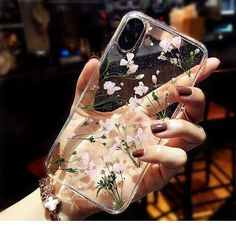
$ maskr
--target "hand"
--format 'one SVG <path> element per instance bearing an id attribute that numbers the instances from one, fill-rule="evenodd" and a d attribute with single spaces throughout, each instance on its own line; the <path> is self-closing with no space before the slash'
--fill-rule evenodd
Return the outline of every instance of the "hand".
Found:
<path id="1" fill-rule="evenodd" d="M 142 161 L 151 163 L 140 185 L 135 197 L 135 201 L 150 192 L 160 189 L 176 174 L 186 161 L 186 155 L 185 151 L 192 149 L 203 142 L 205 138 L 205 134 L 202 128 L 194 124 L 202 120 L 204 109 L 204 95 L 200 89 L 193 87 L 182 87 L 182 85 L 188 85 L 188 82 L 183 79 L 178 83 L 175 91 L 171 93 L 175 100 L 181 103 L 185 104 L 185 113 L 180 113 L 177 119 L 156 121 L 152 110 L 147 107 L 141 108 L 132 119 L 134 120 L 142 118 L 144 132 L 149 134 L 148 144 L 144 144 L 145 148 L 134 151 L 133 156 L 138 158 Z M 67 219 L 81 219 L 100 210 L 85 200 L 78 197 L 63 186 L 58 186 L 58 191 L 63 200 L 62 211 Z M 96 59 L 92 59 L 87 63 L 78 80 L 75 98 L 72 108 L 73 109 L 77 100 L 87 83 L 94 70 L 97 68 L 98 61 Z M 208 59 L 205 69 L 198 78 L 197 82 L 203 80 L 217 68 L 219 61 L 214 58 Z M 101 118 L 112 116 L 112 113 L 97 113 Z M 157 141 L 160 137 L 163 141 L 163 145 L 156 145 Z M 142 104 L 147 104 L 146 98 L 142 98 Z M 168 87 L 168 85 L 164 85 L 160 88 L 164 89 Z M 83 101 L 92 101 L 88 98 Z M 129 106 L 124 110 L 127 113 Z M 120 112 L 119 109 L 115 112 Z M 78 112 L 79 114 L 84 112 Z"/>

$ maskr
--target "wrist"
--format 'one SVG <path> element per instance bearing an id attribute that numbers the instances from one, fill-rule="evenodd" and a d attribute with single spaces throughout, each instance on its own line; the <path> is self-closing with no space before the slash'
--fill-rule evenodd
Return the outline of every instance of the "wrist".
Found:
<path id="1" fill-rule="evenodd" d="M 71 220 L 83 220 L 87 218 L 89 216 L 98 212 L 102 210 L 100 209 L 85 199 L 76 194 L 71 190 L 65 186 L 53 180 L 53 183 L 52 183 L 54 191 L 54 196 L 60 200 L 60 204 L 59 208 L 58 213 L 57 212 L 59 218 L 64 221 Z"/>

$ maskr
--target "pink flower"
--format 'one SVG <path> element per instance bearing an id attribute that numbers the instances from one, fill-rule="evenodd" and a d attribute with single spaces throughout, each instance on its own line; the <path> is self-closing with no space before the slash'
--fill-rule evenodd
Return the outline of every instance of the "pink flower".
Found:
<path id="1" fill-rule="evenodd" d="M 171 44 L 172 44 L 172 40 L 170 39 L 166 39 L 168 40 L 162 40 L 159 44 L 159 45 L 163 50 L 166 54 L 166 52 L 171 52 L 171 51 L 173 48 Z"/>
<path id="2" fill-rule="evenodd" d="M 124 166 L 126 166 L 122 163 L 116 163 L 113 165 L 114 171 L 114 172 L 119 173 L 123 172 L 124 170 Z"/>
<path id="3" fill-rule="evenodd" d="M 106 81 L 104 84 L 104 89 L 107 90 L 107 94 L 110 95 L 114 94 L 115 91 L 118 91 L 122 89 L 114 84 L 116 83 L 110 81 Z"/>
<path id="4" fill-rule="evenodd" d="M 93 175 L 96 171 L 96 166 L 94 162 L 94 160 L 92 160 L 90 161 L 89 153 L 87 152 L 85 152 L 82 156 L 82 163 L 86 168 L 86 169 L 90 175 Z"/>
<path id="5" fill-rule="evenodd" d="M 110 119 L 106 119 L 106 120 L 104 123 L 101 119 L 99 122 L 99 125 L 105 129 L 105 134 L 108 136 L 111 131 L 115 128 L 115 122 Z"/>
<path id="6" fill-rule="evenodd" d="M 120 145 L 121 141 L 119 137 L 117 136 L 113 139 L 115 139 L 115 142 L 110 149 L 112 151 L 113 151 L 117 150 Z"/>
<path id="7" fill-rule="evenodd" d="M 141 96 L 143 96 L 146 92 L 147 94 L 147 92 L 149 88 L 146 86 L 144 86 L 143 82 L 139 82 L 139 86 L 135 87 L 134 88 L 135 94 L 137 94 Z"/>
<path id="8" fill-rule="evenodd" d="M 179 49 L 181 45 L 181 38 L 179 35 L 178 37 L 174 37 L 171 42 L 173 46 Z"/>
<path id="9" fill-rule="evenodd" d="M 133 111 L 134 112 L 138 106 L 140 106 L 142 104 L 142 100 L 141 99 L 137 99 L 135 95 L 133 98 L 132 96 L 129 100 L 130 106 L 130 111 Z"/>
<path id="10" fill-rule="evenodd" d="M 89 162 L 89 156 L 88 152 L 85 152 L 82 156 L 82 162 L 84 166 L 88 166 Z"/>
<path id="11" fill-rule="evenodd" d="M 96 166 L 93 160 L 89 162 L 88 168 L 88 172 L 90 176 L 91 176 L 95 175 L 96 171 Z"/>

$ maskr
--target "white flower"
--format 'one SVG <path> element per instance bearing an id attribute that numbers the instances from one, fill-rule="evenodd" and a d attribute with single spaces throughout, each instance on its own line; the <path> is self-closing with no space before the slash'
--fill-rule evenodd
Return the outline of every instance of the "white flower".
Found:
<path id="1" fill-rule="evenodd" d="M 119 137 L 117 136 L 113 139 L 115 139 L 115 142 L 110 149 L 112 151 L 113 151 L 117 150 L 120 145 L 121 141 Z"/>
<path id="2" fill-rule="evenodd" d="M 59 204 L 59 200 L 57 198 L 53 198 L 53 196 L 49 196 L 43 203 L 44 207 L 48 209 L 48 210 L 52 212 L 53 211 L 56 209 L 58 204 Z"/>
<path id="3" fill-rule="evenodd" d="M 134 88 L 135 94 L 137 94 L 141 96 L 143 96 L 146 92 L 147 94 L 147 92 L 149 88 L 146 86 L 144 86 L 143 82 L 139 82 L 139 86 L 135 87 Z"/>
<path id="4" fill-rule="evenodd" d="M 160 56 L 157 58 L 164 61 L 167 60 L 166 55 L 165 57 L 164 52 L 161 52 Z"/>
<path id="5" fill-rule="evenodd" d="M 166 54 L 166 52 L 171 52 L 171 51 L 173 48 L 171 44 L 172 44 L 172 40 L 168 39 L 166 40 L 162 40 L 159 44 L 159 45 L 163 50 Z"/>
<path id="6" fill-rule="evenodd" d="M 127 74 L 132 74 L 136 72 L 139 66 L 134 64 L 133 64 L 128 67 L 129 69 L 127 72 Z"/>
<path id="7" fill-rule="evenodd" d="M 156 86 L 157 82 L 157 78 L 156 75 L 152 75 L 152 81 Z"/>
<path id="8" fill-rule="evenodd" d="M 138 106 L 140 106 L 142 104 L 142 100 L 141 99 L 137 99 L 135 95 L 133 98 L 132 96 L 129 100 L 130 106 L 130 108 L 131 106 L 130 111 L 133 111 L 134 112 Z"/>
<path id="9" fill-rule="evenodd" d="M 119 173 L 123 172 L 124 170 L 124 165 L 125 167 L 124 163 L 116 163 L 113 165 L 114 171 L 114 172 Z"/>
<path id="10" fill-rule="evenodd" d="M 140 74 L 136 76 L 135 79 L 140 80 L 145 76 L 144 74 Z"/>
<path id="11" fill-rule="evenodd" d="M 136 142 L 139 142 L 140 144 L 142 137 L 143 133 L 143 129 L 142 128 L 138 128 L 137 132 L 134 138 L 136 144 Z"/>
<path id="12" fill-rule="evenodd" d="M 105 134 L 108 136 L 111 131 L 115 128 L 115 122 L 110 119 L 106 119 L 106 120 L 104 123 L 101 119 L 99 122 L 99 125 L 105 129 Z"/>
<path id="13" fill-rule="evenodd" d="M 114 94 L 115 91 L 118 91 L 122 89 L 114 84 L 116 83 L 110 81 L 106 81 L 104 84 L 104 89 L 107 90 L 107 94 L 110 95 Z"/>
<path id="14" fill-rule="evenodd" d="M 122 66 L 126 66 L 128 69 L 127 74 L 131 74 L 136 72 L 139 66 L 135 64 L 134 65 L 133 57 L 134 59 L 134 54 L 129 52 L 126 55 L 127 60 L 125 59 L 121 59 L 120 64 Z"/>
<path id="15" fill-rule="evenodd" d="M 173 46 L 179 49 L 181 45 L 181 38 L 179 35 L 178 37 L 174 37 L 171 42 Z"/>
<path id="16" fill-rule="evenodd" d="M 172 64 L 173 64 L 177 65 L 178 63 L 178 62 L 177 58 L 170 58 L 171 65 Z"/>
<path id="17" fill-rule="evenodd" d="M 149 26 L 148 29 L 148 31 L 150 31 L 154 28 L 150 26 Z"/>
<path id="18" fill-rule="evenodd" d="M 121 66 L 125 66 L 129 67 L 130 65 L 134 64 L 133 57 L 134 59 L 134 54 L 129 52 L 126 54 L 127 61 L 126 59 L 121 59 L 120 64 Z"/>
<path id="19" fill-rule="evenodd" d="M 194 53 L 195 55 L 201 52 L 200 51 L 197 47 L 197 49 L 195 49 Z"/>
<path id="20" fill-rule="evenodd" d="M 160 70 L 156 70 L 156 75 L 152 75 L 152 81 L 156 86 L 157 82 L 157 76 L 160 72 Z"/>

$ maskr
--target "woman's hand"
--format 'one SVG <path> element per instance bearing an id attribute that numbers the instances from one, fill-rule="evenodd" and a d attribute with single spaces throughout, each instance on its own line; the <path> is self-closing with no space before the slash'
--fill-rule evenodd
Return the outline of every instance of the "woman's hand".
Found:
<path id="1" fill-rule="evenodd" d="M 150 145 L 143 145 L 147 147 L 133 151 L 133 156 L 142 161 L 151 163 L 139 187 L 134 200 L 136 200 L 144 196 L 153 191 L 158 190 L 168 183 L 171 177 L 175 175 L 185 163 L 187 159 L 186 155 L 186 151 L 190 150 L 202 143 L 205 139 L 205 131 L 199 126 L 195 124 L 199 122 L 203 119 L 205 96 L 199 88 L 186 86 L 188 82 L 182 79 L 181 82 L 177 83 L 176 91 L 172 93 L 176 101 L 185 105 L 184 110 L 180 113 L 176 119 L 161 120 L 157 121 L 153 116 L 153 112 L 147 108 L 138 112 L 139 118 L 145 118 L 145 121 L 151 129 L 152 135 L 150 135 Z M 99 210 L 99 209 L 87 201 L 78 197 L 78 196 L 63 186 L 58 185 L 58 193 L 63 200 L 62 209 L 64 219 L 82 219 Z M 84 68 L 78 80 L 74 102 L 71 109 L 73 109 L 79 97 L 95 69 L 97 68 L 98 60 L 94 59 L 91 59 Z M 199 82 L 206 78 L 216 69 L 219 64 L 219 60 L 215 58 L 209 58 L 203 71 L 196 81 Z M 160 137 L 163 140 L 161 145 L 154 144 Z M 146 104 L 143 98 L 142 104 Z M 86 101 L 90 101 L 92 99 L 86 99 Z M 162 88 L 166 88 L 164 84 Z M 107 118 L 105 114 L 103 118 Z"/>

